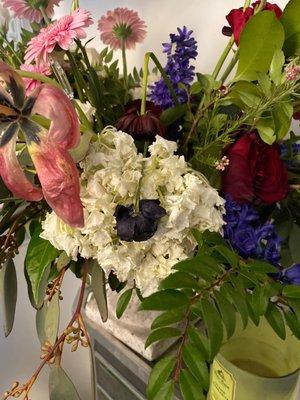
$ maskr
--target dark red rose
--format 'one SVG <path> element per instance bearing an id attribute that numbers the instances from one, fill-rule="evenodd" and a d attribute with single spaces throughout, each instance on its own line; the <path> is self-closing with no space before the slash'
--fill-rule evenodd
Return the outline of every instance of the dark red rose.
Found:
<path id="1" fill-rule="evenodd" d="M 269 145 L 263 142 L 256 132 L 250 132 L 241 136 L 236 142 L 229 147 L 225 153 L 229 160 L 229 164 L 222 174 L 222 190 L 225 194 L 229 194 L 235 200 L 242 203 L 263 204 L 271 204 L 281 200 L 287 196 L 289 189 L 287 179 L 287 171 L 283 163 L 280 158 L 280 149 L 278 144 Z"/>
<path id="2" fill-rule="evenodd" d="M 293 118 L 293 119 L 298 120 L 300 120 L 300 111 L 296 111 L 295 113 L 294 111 Z"/>
<path id="3" fill-rule="evenodd" d="M 160 116 L 162 111 L 160 107 L 151 102 L 147 101 L 146 104 L 146 113 L 140 116 L 141 100 L 134 100 L 126 105 L 124 115 L 118 120 L 116 124 L 116 128 L 130 134 L 133 138 L 138 139 L 153 139 L 157 135 L 164 137 L 166 133 L 166 128 L 160 120 Z"/>
<path id="4" fill-rule="evenodd" d="M 240 36 L 244 28 L 247 21 L 253 16 L 255 7 L 259 5 L 261 1 L 257 1 L 252 4 L 252 7 L 247 7 L 244 11 L 243 8 L 231 10 L 229 14 L 226 17 L 231 29 L 231 35 L 233 32 L 235 43 L 239 46 Z M 282 16 L 282 11 L 278 5 L 267 2 L 264 8 L 264 10 L 274 11 L 275 14 L 278 19 Z M 228 28 L 224 26 L 222 33 L 228 36 L 229 32 Z"/>

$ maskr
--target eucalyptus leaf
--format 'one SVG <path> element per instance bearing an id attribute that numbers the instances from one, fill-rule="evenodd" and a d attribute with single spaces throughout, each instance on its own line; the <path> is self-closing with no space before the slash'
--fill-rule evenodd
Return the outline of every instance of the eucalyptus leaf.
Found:
<path id="1" fill-rule="evenodd" d="M 249 81 L 257 79 L 257 72 L 267 73 L 268 71 L 276 50 L 281 49 L 284 41 L 284 31 L 282 26 L 276 17 L 274 13 L 267 11 L 262 11 L 253 16 L 247 23 L 240 37 L 239 56 L 239 61 L 235 80 L 247 80 Z"/>
<path id="2" fill-rule="evenodd" d="M 59 327 L 60 308 L 59 303 L 59 294 L 55 293 L 50 302 L 45 302 L 42 308 L 36 312 L 36 326 L 38 335 L 41 345 L 48 341 L 51 345 L 54 345 L 56 341 Z"/>
<path id="3" fill-rule="evenodd" d="M 121 317 L 125 311 L 132 297 L 133 289 L 131 288 L 122 293 L 118 300 L 117 304 L 116 311 L 117 318 L 121 318 Z"/>
<path id="4" fill-rule="evenodd" d="M 287 4 L 285 8 L 282 16 L 280 20 L 284 28 L 285 32 L 285 36 L 284 51 L 287 57 L 293 56 L 294 55 L 299 54 L 300 48 L 300 23 L 299 19 L 300 11 L 300 0 L 290 0 Z"/>
<path id="5" fill-rule="evenodd" d="M 174 356 L 165 357 L 156 363 L 151 372 L 150 375 L 147 388 L 147 400 L 157 400 L 157 394 L 168 379 L 172 373 L 175 366 L 176 360 Z"/>
<path id="6" fill-rule="evenodd" d="M 158 341 L 176 337 L 180 336 L 181 334 L 180 330 L 176 328 L 172 327 L 163 327 L 155 330 L 151 332 L 147 339 L 145 344 L 145 348 L 149 347 L 152 344 Z"/>
<path id="7" fill-rule="evenodd" d="M 90 260 L 90 265 L 89 263 L 91 278 L 91 285 L 96 302 L 103 322 L 106 322 L 108 317 L 107 297 L 106 292 L 106 285 L 105 274 L 103 270 L 96 260 Z"/>
<path id="8" fill-rule="evenodd" d="M 49 394 L 50 400 L 80 400 L 79 396 L 74 385 L 66 373 L 61 367 L 57 365 L 53 365 L 50 370 L 49 379 Z"/>
<path id="9" fill-rule="evenodd" d="M 5 337 L 9 336 L 13 328 L 16 307 L 17 297 L 17 277 L 15 267 L 13 260 L 7 260 L 2 266 L 0 270 L 0 304 L 1 312 L 3 320 L 3 325 Z"/>

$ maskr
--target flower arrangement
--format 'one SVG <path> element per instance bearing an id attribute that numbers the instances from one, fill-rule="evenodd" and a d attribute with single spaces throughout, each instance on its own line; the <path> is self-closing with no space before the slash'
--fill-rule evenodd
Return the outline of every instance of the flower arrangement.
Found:
<path id="1" fill-rule="evenodd" d="M 13 327 L 16 298 L 16 274 L 13 260 L 21 245 L 26 245 L 25 274 L 32 306 L 37 309 L 37 328 L 42 350 L 42 363 L 27 382 L 13 384 L 3 397 L 29 399 L 30 391 L 44 366 L 51 365 L 49 377 L 50 399 L 60 399 L 66 389 L 71 399 L 79 399 L 76 389 L 60 365 L 65 343 L 71 343 L 74 352 L 80 344 L 89 347 L 89 338 L 81 312 L 84 291 L 87 284 L 91 284 L 103 321 L 107 320 L 106 290 L 121 291 L 116 313 L 120 319 L 135 292 L 139 298 L 141 310 L 156 310 L 162 312 L 155 320 L 145 346 L 173 337 L 179 339 L 175 355 L 164 357 L 153 367 L 147 391 L 147 399 L 172 399 L 177 383 L 184 399 L 204 399 L 209 389 L 209 369 L 224 340 L 234 334 L 238 314 L 245 327 L 250 319 L 258 326 L 263 315 L 280 338 L 285 339 L 287 327 L 300 340 L 300 256 L 298 243 L 300 235 L 299 137 L 290 130 L 292 120 L 299 120 L 300 106 L 300 20 L 300 0 L 290 0 L 284 10 L 263 0 L 252 3 L 246 0 L 242 8 L 229 11 L 223 33 L 231 38 L 211 74 L 196 72 L 193 63 L 197 56 L 197 41 L 189 27 L 180 27 L 162 47 L 168 61 L 162 66 L 157 55 L 146 53 L 142 70 L 127 71 L 127 53 L 146 38 L 146 24 L 135 11 L 123 7 L 107 12 L 98 22 L 99 35 L 106 47 L 99 52 L 91 47 L 85 29 L 95 22 L 90 13 L 74 1 L 69 15 L 53 20 L 53 8 L 60 0 L 3 0 L 3 7 L 22 19 L 30 20 L 30 29 L 22 29 L 20 43 L 10 43 L 5 25 L 0 34 L 0 175 L 1 229 L 0 272 L 1 301 L 4 305 L 5 336 L 9 335 Z M 59 307 L 62 282 L 67 273 L 74 273 L 82 284 L 77 307 L 68 325 L 59 333 Z M 121 52 L 122 70 L 114 58 L 116 50 Z M 200 330 L 195 323 L 200 318 L 204 327 Z"/>

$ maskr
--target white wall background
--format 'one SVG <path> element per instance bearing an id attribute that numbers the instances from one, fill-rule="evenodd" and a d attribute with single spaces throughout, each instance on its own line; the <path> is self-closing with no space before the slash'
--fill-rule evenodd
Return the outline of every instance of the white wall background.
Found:
<path id="1" fill-rule="evenodd" d="M 225 16 L 231 8 L 242 6 L 242 0 L 117 0 L 81 0 L 80 6 L 90 10 L 96 22 L 104 12 L 118 6 L 135 9 L 146 22 L 148 27 L 148 34 L 144 43 L 137 46 L 136 51 L 132 51 L 128 54 L 130 70 L 135 64 L 138 68 L 142 66 L 144 53 L 148 51 L 154 51 L 159 58 L 163 60 L 161 53 L 161 43 L 167 41 L 169 33 L 174 32 L 177 26 L 181 27 L 184 25 L 193 30 L 199 45 L 198 52 L 197 69 L 205 73 L 210 73 L 228 39 L 221 35 L 221 30 L 225 22 Z M 24 253 L 17 257 L 16 264 L 19 277 L 19 292 L 15 328 L 10 337 L 6 339 L 0 336 L 0 394 L 7 390 L 13 381 L 25 382 L 39 363 L 39 345 L 35 331 L 35 314 L 28 301 L 23 272 L 23 261 Z M 87 349 L 74 354 L 67 354 L 64 358 L 64 365 L 72 377 L 78 388 L 83 400 L 90 400 L 90 380 L 89 357 Z M 77 281 L 69 273 L 63 287 L 64 298 L 62 316 L 62 328 L 70 316 L 70 311 L 78 285 Z M 48 400 L 47 383 L 47 374 L 44 372 L 32 391 L 30 398 L 34 400 Z M 90 45 L 100 49 L 104 47 L 100 42 L 95 25 L 89 29 L 89 35 L 96 37 Z M 57 16 L 61 16 L 70 11 L 71 0 L 64 0 L 57 12 Z M 287 0 L 278 0 L 277 4 L 282 7 L 286 6 Z"/>

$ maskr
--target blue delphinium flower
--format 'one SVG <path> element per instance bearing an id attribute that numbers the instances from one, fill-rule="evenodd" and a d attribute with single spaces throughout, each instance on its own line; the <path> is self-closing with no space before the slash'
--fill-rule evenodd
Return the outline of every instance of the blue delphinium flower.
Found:
<path id="1" fill-rule="evenodd" d="M 282 278 L 283 282 L 285 282 L 289 284 L 298 285 L 300 285 L 300 264 L 298 263 L 299 264 L 294 264 L 294 265 L 284 270 L 282 274 Z"/>
<path id="2" fill-rule="evenodd" d="M 187 95 L 185 90 L 178 87 L 178 83 L 182 83 L 188 87 L 193 80 L 195 75 L 194 66 L 190 65 L 191 59 L 195 59 L 197 55 L 197 41 L 191 36 L 194 31 L 188 30 L 185 26 L 181 29 L 177 27 L 178 34 L 170 34 L 170 43 L 163 43 L 163 52 L 167 54 L 168 60 L 165 68 L 164 69 L 166 73 L 169 77 L 174 87 L 180 103 L 185 103 L 187 100 Z M 168 108 L 174 105 L 170 92 L 163 79 L 161 79 L 151 86 L 150 99 L 152 101 L 163 108 Z"/>
<path id="3" fill-rule="evenodd" d="M 275 265 L 278 265 L 280 260 L 280 248 L 281 240 L 277 234 L 274 225 L 268 222 L 263 224 L 260 223 L 258 213 L 250 205 L 238 203 L 232 200 L 230 196 L 226 196 L 226 214 L 224 217 L 226 224 L 224 227 L 224 236 L 234 249 L 244 258 L 253 258 L 265 260 Z"/>

